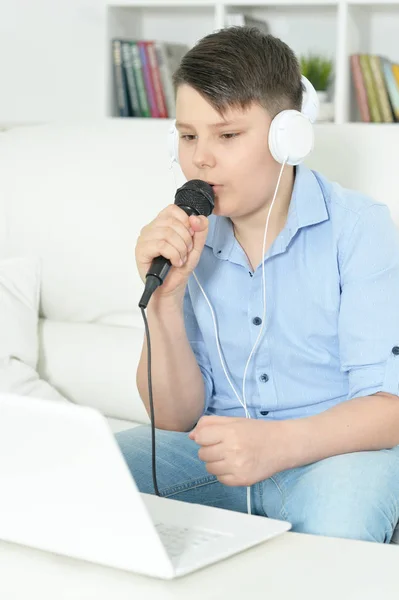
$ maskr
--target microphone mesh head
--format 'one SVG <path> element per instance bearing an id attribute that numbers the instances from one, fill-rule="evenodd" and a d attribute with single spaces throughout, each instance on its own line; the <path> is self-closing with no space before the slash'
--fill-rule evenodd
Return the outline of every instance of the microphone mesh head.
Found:
<path id="1" fill-rule="evenodd" d="M 201 180 L 191 180 L 187 182 L 176 191 L 175 198 L 175 204 L 179 206 L 187 206 L 195 210 L 198 215 L 203 215 L 207 217 L 212 213 L 214 206 L 214 192 L 212 186 Z"/>

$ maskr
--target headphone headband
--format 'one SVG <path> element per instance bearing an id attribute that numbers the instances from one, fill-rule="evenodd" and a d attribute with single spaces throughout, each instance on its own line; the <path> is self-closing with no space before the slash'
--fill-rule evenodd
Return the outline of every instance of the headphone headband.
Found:
<path id="1" fill-rule="evenodd" d="M 312 124 L 316 122 L 319 110 L 319 101 L 317 93 L 314 87 L 311 83 L 306 77 L 302 75 L 301 80 L 304 93 L 301 111 L 305 116 L 307 116 Z"/>

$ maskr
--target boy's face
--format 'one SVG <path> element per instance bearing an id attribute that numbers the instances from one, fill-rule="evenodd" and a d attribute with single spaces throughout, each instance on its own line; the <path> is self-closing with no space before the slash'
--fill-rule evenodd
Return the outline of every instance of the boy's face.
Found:
<path id="1" fill-rule="evenodd" d="M 272 199 L 281 166 L 273 159 L 268 146 L 268 136 L 271 119 L 266 110 L 255 103 L 245 110 L 229 108 L 222 117 L 198 92 L 188 85 L 183 85 L 178 88 L 176 100 L 176 124 L 179 135 L 179 160 L 184 176 L 188 179 L 201 179 L 215 185 L 215 205 L 214 214 L 237 218 L 251 215 L 261 211 Z"/>

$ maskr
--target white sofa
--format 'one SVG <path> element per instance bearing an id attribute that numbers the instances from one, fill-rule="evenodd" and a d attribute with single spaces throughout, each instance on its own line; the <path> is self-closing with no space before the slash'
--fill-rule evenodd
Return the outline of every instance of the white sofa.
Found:
<path id="1" fill-rule="evenodd" d="M 0 257 L 33 254 L 42 258 L 40 341 L 38 371 L 63 397 L 76 403 L 96 407 L 107 417 L 114 431 L 149 421 L 136 390 L 135 375 L 143 337 L 142 317 L 137 306 L 143 287 L 135 269 L 134 248 L 140 229 L 168 203 L 173 202 L 176 185 L 184 181 L 180 172 L 171 171 L 167 151 L 168 120 L 128 120 L 119 119 L 80 123 L 50 124 L 16 128 L 0 133 Z M 399 170 L 397 166 L 399 126 L 343 125 L 317 125 L 315 150 L 306 163 L 343 184 L 363 191 L 388 204 L 399 226 Z"/>

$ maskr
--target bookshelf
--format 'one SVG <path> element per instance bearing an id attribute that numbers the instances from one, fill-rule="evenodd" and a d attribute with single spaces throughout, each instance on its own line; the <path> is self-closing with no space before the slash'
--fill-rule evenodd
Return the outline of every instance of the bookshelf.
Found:
<path id="1" fill-rule="evenodd" d="M 247 0 L 234 0 L 226 1 L 211 0 L 108 0 L 106 13 L 107 47 L 107 116 L 117 115 L 114 96 L 111 51 L 111 38 L 124 37 L 135 39 L 154 39 L 167 42 L 183 42 L 190 46 L 203 36 L 226 25 L 226 18 L 229 13 L 240 12 L 265 20 L 269 26 L 270 32 L 288 43 L 298 55 L 313 51 L 325 54 L 334 60 L 334 80 L 331 92 L 334 103 L 334 123 L 340 124 L 359 120 L 352 83 L 349 55 L 356 52 L 382 54 L 399 64 L 399 0 Z"/>

